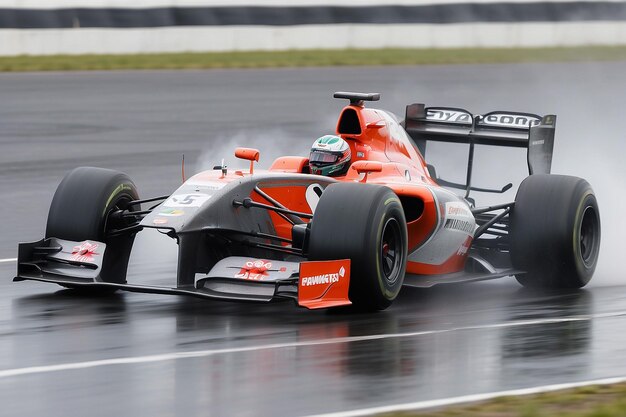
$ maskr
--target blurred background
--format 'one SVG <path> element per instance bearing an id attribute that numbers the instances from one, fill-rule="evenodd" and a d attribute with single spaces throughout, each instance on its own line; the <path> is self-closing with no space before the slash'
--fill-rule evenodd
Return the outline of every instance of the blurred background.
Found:
<path id="1" fill-rule="evenodd" d="M 595 45 L 622 45 L 626 43 L 626 8 L 622 0 L 597 1 L 529 0 L 294 0 L 132 0 L 0 0 L 0 55 L 43 54 L 107 54 L 130 53 L 234 51 L 368 48 L 510 47 L 529 47 Z"/>

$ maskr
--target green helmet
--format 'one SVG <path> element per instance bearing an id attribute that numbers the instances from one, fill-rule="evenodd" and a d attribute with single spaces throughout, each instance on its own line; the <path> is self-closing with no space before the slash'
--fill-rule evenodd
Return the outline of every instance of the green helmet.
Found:
<path id="1" fill-rule="evenodd" d="M 312 146 L 309 161 L 310 172 L 313 174 L 331 176 L 341 176 L 345 175 L 350 165 L 351 157 L 351 151 L 347 142 L 338 136 L 332 135 L 325 135 L 316 140 Z"/>

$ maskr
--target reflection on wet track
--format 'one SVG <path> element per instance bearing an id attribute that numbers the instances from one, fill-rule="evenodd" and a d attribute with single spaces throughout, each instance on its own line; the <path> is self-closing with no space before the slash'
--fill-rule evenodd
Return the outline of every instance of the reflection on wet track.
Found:
<path id="1" fill-rule="evenodd" d="M 16 263 L 0 262 L 0 416 L 214 415 L 218 416 L 305 415 L 550 384 L 626 375 L 626 290 L 610 279 L 607 259 L 595 280 L 601 284 L 570 293 L 537 293 L 524 290 L 512 279 L 423 290 L 406 288 L 389 310 L 375 314 L 352 314 L 343 310 L 331 312 L 300 310 L 289 302 L 264 305 L 211 302 L 187 297 L 124 293 L 98 297 L 77 294 L 53 285 L 31 282 L 11 283 Z M 60 176 L 74 165 L 106 166 L 130 172 L 144 196 L 166 193 L 179 183 L 179 153 L 198 154 L 198 166 L 203 164 L 209 121 L 214 129 L 232 132 L 234 124 L 270 131 L 278 125 L 283 131 L 276 136 L 281 144 L 287 135 L 294 138 L 288 153 L 303 152 L 318 134 L 331 130 L 337 104 L 329 100 L 329 90 L 381 90 L 393 109 L 413 98 L 395 92 L 405 80 L 429 79 L 421 91 L 425 101 L 444 93 L 438 104 L 472 105 L 467 90 L 441 92 L 446 79 L 496 80 L 509 94 L 494 92 L 496 107 L 510 97 L 520 97 L 513 109 L 541 112 L 549 105 L 566 120 L 573 116 L 552 101 L 537 109 L 529 108 L 531 99 L 523 90 L 542 91 L 542 85 L 517 87 L 501 76 L 503 70 L 526 75 L 529 66 L 494 66 L 427 69 L 375 69 L 122 73 L 0 75 L 0 92 L 13 104 L 0 104 L 0 117 L 13 120 L 11 129 L 0 128 L 0 138 L 7 153 L 0 156 L 0 194 L 5 196 L 8 218 L 0 238 L 0 256 L 14 257 L 17 240 L 37 240 L 43 232 L 48 204 Z M 138 237 L 128 280 L 164 284 L 173 280 L 176 244 L 154 231 Z M 70 145 L 59 150 L 59 142 L 45 142 L 45 131 L 20 137 L 18 125 L 37 118 Z M 273 90 L 277 96 L 241 120 L 242 91 L 259 100 Z M 565 91 L 569 81 L 553 85 L 562 66 L 539 66 L 552 86 Z M 309 114 L 301 114 L 290 104 L 305 94 L 313 103 Z M 624 82 L 625 64 L 606 64 L 611 77 Z M 76 131 L 63 126 L 75 118 L 94 129 Z M 168 102 L 153 103 L 153 94 L 163 94 L 168 84 Z M 53 101 L 58 103 L 54 116 L 44 111 Z M 285 83 L 300 87 L 302 91 L 276 88 Z M 274 139 L 267 137 L 251 145 L 262 147 Z M 282 113 L 286 123 L 271 118 Z M 584 73 L 591 70 L 583 66 L 573 69 Z"/>
<path id="2" fill-rule="evenodd" d="M 404 292 L 388 312 L 368 315 L 302 311 L 287 303 L 268 305 L 209 303 L 191 298 L 123 293 L 105 297 L 81 296 L 44 284 L 28 283 L 11 287 L 11 298 L 4 297 L 0 369 L 10 369 L 126 358 L 140 361 L 92 364 L 78 369 L 42 369 L 31 374 L 0 378 L 0 396 L 10 415 L 66 415 L 74 410 L 94 415 L 131 414 L 160 415 L 190 413 L 217 415 L 300 415 L 500 390 L 625 374 L 626 366 L 623 361 L 626 336 L 620 330 L 625 312 L 617 310 L 626 300 L 609 287 L 563 295 L 530 293 L 508 281 Z M 187 352 L 198 356 L 177 359 L 170 354 Z M 25 392 L 37 401 L 16 400 Z M 550 322 L 564 319 L 574 319 L 569 322 Z"/>

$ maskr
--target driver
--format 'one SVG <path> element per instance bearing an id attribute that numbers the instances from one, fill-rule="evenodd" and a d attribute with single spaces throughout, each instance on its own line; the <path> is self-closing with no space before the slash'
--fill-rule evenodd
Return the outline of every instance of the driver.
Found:
<path id="1" fill-rule="evenodd" d="M 309 167 L 312 174 L 331 176 L 331 177 L 342 176 L 346 174 L 351 162 L 351 151 L 347 142 L 338 136 L 332 135 L 325 135 L 316 140 L 312 146 L 309 159 Z"/>

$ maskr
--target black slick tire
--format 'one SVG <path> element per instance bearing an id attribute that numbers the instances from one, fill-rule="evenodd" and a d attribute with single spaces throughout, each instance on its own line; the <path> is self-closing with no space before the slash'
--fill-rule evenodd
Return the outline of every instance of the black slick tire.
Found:
<path id="1" fill-rule="evenodd" d="M 522 182 L 516 195 L 515 204 L 511 214 L 511 246 L 510 251 L 513 267 L 527 272 L 515 276 L 524 287 L 562 289 L 581 288 L 589 282 L 596 268 L 600 244 L 601 231 L 598 204 L 594 193 L 588 182 L 580 178 L 560 175 L 531 175 Z"/>
<path id="2" fill-rule="evenodd" d="M 106 282 L 121 283 L 126 282 L 126 272 L 131 249 L 134 239 L 134 235 L 124 235 L 113 237 L 107 237 L 107 232 L 115 226 L 111 224 L 110 213 L 115 210 L 126 209 L 129 202 L 138 199 L 138 193 L 135 185 L 127 175 L 120 172 L 106 169 L 90 167 L 80 167 L 71 171 L 65 176 L 55 192 L 49 211 L 45 236 L 74 241 L 94 240 L 107 244 L 100 277 Z"/>
<path id="3" fill-rule="evenodd" d="M 308 256 L 310 260 L 351 259 L 351 271 L 349 297 L 355 307 L 362 310 L 382 310 L 388 307 L 397 296 L 402 286 L 406 269 L 407 251 L 407 234 L 406 221 L 400 200 L 392 190 L 384 186 L 352 183 L 339 183 L 329 185 L 324 191 L 316 208 L 312 222 L 308 248 Z"/>

